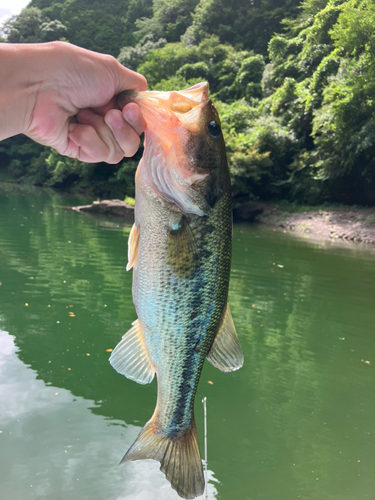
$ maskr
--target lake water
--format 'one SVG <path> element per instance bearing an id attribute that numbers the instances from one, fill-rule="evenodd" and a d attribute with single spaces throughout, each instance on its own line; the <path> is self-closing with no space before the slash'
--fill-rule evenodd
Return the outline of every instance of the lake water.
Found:
<path id="1" fill-rule="evenodd" d="M 230 291 L 231 309 L 246 359 L 241 371 L 225 375 L 205 362 L 196 400 L 196 413 L 201 449 L 203 451 L 203 422 L 202 397 L 208 397 L 208 440 L 209 498 L 224 500 L 354 500 L 375 499 L 375 250 L 358 246 L 319 245 L 264 228 L 237 226 L 234 231 L 233 258 Z M 61 500 L 178 500 L 155 461 L 138 461 L 119 466 L 119 461 L 155 408 L 156 384 L 141 386 L 116 373 L 108 363 L 109 350 L 114 347 L 136 318 L 131 296 L 131 272 L 126 273 L 128 227 L 114 219 L 96 219 L 64 209 L 80 200 L 46 191 L 27 191 L 2 186 L 0 196 L 0 500 L 54 499 Z"/>

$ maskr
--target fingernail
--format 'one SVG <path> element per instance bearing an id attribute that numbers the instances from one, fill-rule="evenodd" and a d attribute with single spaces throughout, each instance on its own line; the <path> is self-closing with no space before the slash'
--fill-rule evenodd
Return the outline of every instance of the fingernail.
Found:
<path id="1" fill-rule="evenodd" d="M 140 114 L 139 106 L 137 105 L 129 105 L 124 108 L 123 113 L 126 120 L 130 123 L 134 123 L 138 121 Z"/>
<path id="2" fill-rule="evenodd" d="M 124 122 L 122 116 L 116 113 L 112 113 L 114 114 L 109 114 L 105 119 L 107 124 L 113 129 L 119 129 L 123 126 Z"/>

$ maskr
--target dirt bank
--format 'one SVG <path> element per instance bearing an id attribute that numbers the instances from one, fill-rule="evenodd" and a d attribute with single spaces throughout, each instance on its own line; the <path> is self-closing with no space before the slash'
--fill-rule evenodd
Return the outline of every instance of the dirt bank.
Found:
<path id="1" fill-rule="evenodd" d="M 99 215 L 118 217 L 124 219 L 128 222 L 133 223 L 134 221 L 134 206 L 131 206 L 126 203 L 122 201 L 117 199 L 111 200 L 94 201 L 91 205 L 87 205 L 72 207 L 74 211 Z"/>
<path id="2" fill-rule="evenodd" d="M 303 233 L 315 238 L 329 240 L 335 239 L 375 245 L 375 208 L 341 207 L 335 207 L 303 211 L 299 210 L 293 212 L 291 207 L 285 208 L 283 204 L 259 203 L 248 202 L 234 212 L 235 221 L 262 224 L 280 229 L 285 232 Z M 105 200 L 85 206 L 73 207 L 75 211 L 119 217 L 133 223 L 134 218 L 134 208 L 119 200 Z"/>
<path id="3" fill-rule="evenodd" d="M 370 208 L 344 207 L 314 210 L 291 212 L 285 211 L 280 204 L 267 204 L 259 203 L 264 211 L 256 218 L 260 223 L 269 226 L 276 227 L 286 232 L 292 232 L 309 234 L 317 238 L 326 239 L 338 239 L 375 245 L 375 208 Z"/>

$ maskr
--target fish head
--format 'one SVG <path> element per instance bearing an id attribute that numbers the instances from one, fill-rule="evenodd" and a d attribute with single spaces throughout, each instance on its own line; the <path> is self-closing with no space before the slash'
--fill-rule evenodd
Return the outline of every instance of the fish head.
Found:
<path id="1" fill-rule="evenodd" d="M 138 103 L 147 124 L 145 135 L 145 149 L 144 156 L 138 169 L 136 180 L 147 182 L 157 195 L 174 204 L 185 212 L 206 215 L 222 192 L 230 190 L 229 174 L 223 137 L 218 113 L 208 95 L 209 87 L 207 82 L 202 82 L 186 90 L 166 92 L 151 91 L 126 93 L 125 102 L 131 101 Z"/>

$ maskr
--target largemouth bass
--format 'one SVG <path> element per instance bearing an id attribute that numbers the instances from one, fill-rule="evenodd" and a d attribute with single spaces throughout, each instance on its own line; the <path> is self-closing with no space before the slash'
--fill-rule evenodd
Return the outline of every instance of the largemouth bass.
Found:
<path id="1" fill-rule="evenodd" d="M 120 99 L 121 104 L 131 101 L 139 104 L 147 124 L 144 153 L 136 173 L 135 221 L 129 237 L 127 269 L 133 268 L 133 298 L 138 317 L 111 355 L 110 362 L 118 372 L 139 383 L 144 384 L 151 382 L 156 372 L 158 385 L 157 404 L 154 413 L 122 460 L 154 459 L 161 463 L 161 469 L 181 498 L 192 499 L 204 492 L 204 480 L 194 415 L 194 398 L 205 358 L 225 373 L 236 370 L 243 365 L 243 357 L 228 304 L 228 291 L 231 257 L 232 221 L 230 178 L 218 114 L 208 96 L 208 83 L 200 83 L 184 91 L 172 92 L 159 92 L 153 91 L 125 93 Z"/>

